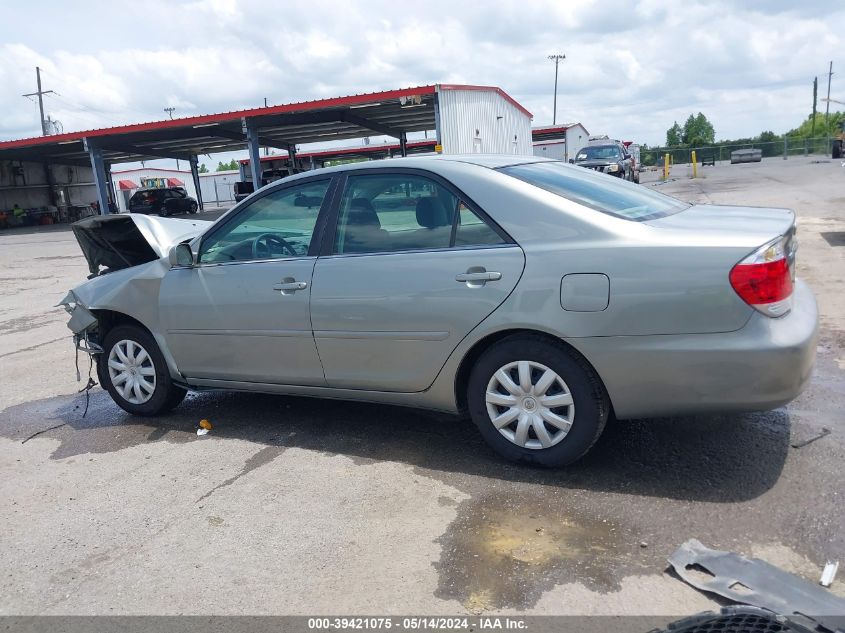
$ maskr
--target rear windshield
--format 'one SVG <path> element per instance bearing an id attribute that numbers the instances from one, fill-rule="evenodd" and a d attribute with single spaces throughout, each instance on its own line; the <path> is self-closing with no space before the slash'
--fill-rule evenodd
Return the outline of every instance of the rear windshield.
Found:
<path id="1" fill-rule="evenodd" d="M 665 217 L 679 212 L 689 207 L 686 203 L 655 191 L 647 187 L 631 183 L 610 175 L 599 173 L 589 169 L 570 165 L 557 161 L 549 161 L 517 165 L 500 168 L 499 171 L 523 181 L 595 210 L 620 218 L 635 221 L 644 221 Z"/>

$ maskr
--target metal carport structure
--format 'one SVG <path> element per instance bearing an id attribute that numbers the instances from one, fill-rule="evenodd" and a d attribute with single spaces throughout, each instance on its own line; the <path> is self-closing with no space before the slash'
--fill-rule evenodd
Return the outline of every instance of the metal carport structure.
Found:
<path id="1" fill-rule="evenodd" d="M 295 160 L 297 144 L 350 139 L 373 135 L 386 135 L 398 138 L 402 154 L 407 154 L 407 133 L 439 129 L 438 95 L 440 85 L 425 86 L 181 118 L 0 142 L 0 160 L 25 161 L 45 164 L 92 166 L 101 214 L 108 209 L 108 174 L 112 164 L 160 158 L 178 159 L 188 161 L 198 191 L 198 155 L 248 149 L 254 182 L 260 182 L 260 146 L 284 149 Z"/>

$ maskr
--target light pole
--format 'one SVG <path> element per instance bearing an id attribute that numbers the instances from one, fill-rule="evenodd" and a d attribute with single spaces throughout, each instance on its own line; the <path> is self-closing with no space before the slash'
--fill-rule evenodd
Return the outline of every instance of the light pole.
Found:
<path id="1" fill-rule="evenodd" d="M 554 54 L 548 56 L 548 59 L 555 62 L 555 73 L 554 94 L 553 117 L 553 125 L 557 124 L 556 123 L 556 101 L 557 97 L 558 75 L 558 68 L 560 60 L 566 59 L 565 54 Z"/>

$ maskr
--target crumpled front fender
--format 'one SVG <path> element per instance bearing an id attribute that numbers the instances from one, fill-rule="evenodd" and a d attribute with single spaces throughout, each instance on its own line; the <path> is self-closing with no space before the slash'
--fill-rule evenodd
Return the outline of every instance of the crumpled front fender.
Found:
<path id="1" fill-rule="evenodd" d="M 76 335 L 80 335 L 91 328 L 97 323 L 97 319 L 91 311 L 81 304 L 72 289 L 57 305 L 64 307 L 71 317 L 67 324 L 68 328 Z"/>

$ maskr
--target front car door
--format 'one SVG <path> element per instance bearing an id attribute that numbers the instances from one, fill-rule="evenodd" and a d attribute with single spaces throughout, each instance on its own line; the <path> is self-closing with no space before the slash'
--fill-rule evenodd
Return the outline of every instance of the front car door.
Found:
<path id="1" fill-rule="evenodd" d="M 344 179 L 343 192 L 325 239 L 314 273 L 311 314 L 316 341 L 329 387 L 406 392 L 422 391 L 430 385 L 458 343 L 507 298 L 521 276 L 524 265 L 523 251 L 478 208 L 448 183 L 430 173 L 417 170 L 389 169 L 354 173 Z"/>
<path id="2" fill-rule="evenodd" d="M 317 386 L 325 386 L 325 380 L 313 337 L 309 315 L 312 274 L 316 257 L 317 228 L 320 210 L 328 205 L 331 180 L 325 177 L 293 182 L 287 186 L 273 189 L 254 199 L 225 222 L 216 226 L 200 240 L 197 265 L 190 268 L 175 268 L 168 272 L 161 285 L 160 308 L 168 345 L 181 372 L 190 379 Z"/>

